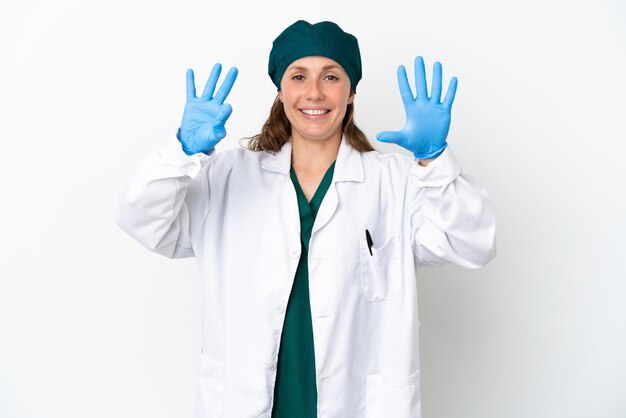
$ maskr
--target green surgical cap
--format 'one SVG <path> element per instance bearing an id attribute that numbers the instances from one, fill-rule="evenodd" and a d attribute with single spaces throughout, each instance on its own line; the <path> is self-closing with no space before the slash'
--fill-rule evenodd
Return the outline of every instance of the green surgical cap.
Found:
<path id="1" fill-rule="evenodd" d="M 352 90 L 356 92 L 356 87 L 362 75 L 360 51 L 356 37 L 343 31 L 337 24 L 328 21 L 311 24 L 303 20 L 299 20 L 287 28 L 274 40 L 272 49 L 269 56 L 268 73 L 274 83 L 280 91 L 280 84 L 283 74 L 291 63 L 301 58 L 311 56 L 322 56 L 332 59 L 342 66 L 351 81 Z"/>

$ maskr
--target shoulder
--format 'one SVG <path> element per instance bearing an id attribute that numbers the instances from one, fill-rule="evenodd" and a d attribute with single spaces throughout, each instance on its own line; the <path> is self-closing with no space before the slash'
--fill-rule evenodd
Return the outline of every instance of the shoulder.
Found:
<path id="1" fill-rule="evenodd" d="M 388 153 L 382 153 L 378 151 L 372 151 L 361 153 L 364 168 L 366 173 L 379 173 L 380 175 L 399 176 L 407 176 L 412 166 L 415 162 L 414 157 L 399 153 L 394 152 Z"/>
<path id="2" fill-rule="evenodd" d="M 270 153 L 262 151 L 253 151 L 243 147 L 239 146 L 238 147 L 216 152 L 213 163 L 217 167 L 221 169 L 225 168 L 240 167 L 260 167 L 261 161 L 271 155 Z"/>

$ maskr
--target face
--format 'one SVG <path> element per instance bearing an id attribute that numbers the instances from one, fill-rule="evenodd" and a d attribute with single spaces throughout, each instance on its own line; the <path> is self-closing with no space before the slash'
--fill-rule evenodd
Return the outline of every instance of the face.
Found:
<path id="1" fill-rule="evenodd" d="M 353 103 L 354 95 L 351 91 L 351 85 L 348 75 L 337 62 L 329 58 L 316 56 L 302 58 L 295 61 L 289 66 L 282 77 L 279 97 L 283 103 L 285 113 L 291 124 L 291 134 L 293 140 L 321 141 L 336 140 L 341 139 L 342 123 L 347 109 L 347 105 Z"/>

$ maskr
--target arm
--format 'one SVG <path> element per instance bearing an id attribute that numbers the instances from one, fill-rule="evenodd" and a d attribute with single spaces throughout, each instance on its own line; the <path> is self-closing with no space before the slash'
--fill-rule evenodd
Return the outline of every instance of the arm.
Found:
<path id="1" fill-rule="evenodd" d="M 200 230 L 209 208 L 211 162 L 215 146 L 226 134 L 224 125 L 232 111 L 232 107 L 224 102 L 237 76 L 237 69 L 232 67 L 218 92 L 213 95 L 221 69 L 221 65 L 215 64 L 201 97 L 196 97 L 193 70 L 187 70 L 187 99 L 180 130 L 175 140 L 162 150 L 154 153 L 142 163 L 120 197 L 117 214 L 117 224 L 128 233 L 149 249 L 168 257 L 190 257 L 194 255 L 192 245 L 194 232 Z"/>
<path id="2" fill-rule="evenodd" d="M 435 160 L 433 159 L 425 159 L 423 160 L 419 160 L 418 163 L 420 166 L 427 167 L 430 163 L 431 162 Z"/>
<path id="3" fill-rule="evenodd" d="M 410 194 L 408 203 L 411 216 L 412 246 L 418 265 L 439 265 L 449 262 L 472 268 L 483 266 L 495 256 L 495 220 L 493 208 L 484 188 L 470 177 L 461 175 L 461 169 L 455 157 L 447 147 L 447 140 L 451 119 L 451 111 L 457 87 L 457 79 L 452 77 L 445 98 L 441 103 L 442 85 L 442 65 L 436 61 L 433 68 L 433 77 L 430 98 L 428 94 L 423 59 L 418 56 L 415 60 L 415 73 L 416 97 L 412 93 L 404 67 L 400 66 L 397 71 L 398 83 L 406 114 L 406 124 L 402 131 L 381 132 L 376 136 L 379 141 L 396 143 L 412 152 L 416 158 L 411 168 Z"/>
<path id="4" fill-rule="evenodd" d="M 412 246 L 418 265 L 440 266 L 448 262 L 469 268 L 477 268 L 486 265 L 495 255 L 496 250 L 495 233 L 495 216 L 493 206 L 485 189 L 471 177 L 461 174 L 460 165 L 451 151 L 447 149 L 426 167 L 414 163 L 411 169 L 409 208 L 411 215 Z"/>
<path id="5" fill-rule="evenodd" d="M 120 196 L 117 211 L 117 225 L 150 250 L 170 258 L 189 257 L 193 256 L 191 230 L 191 224 L 203 221 L 208 209 L 209 184 L 208 179 L 209 163 L 213 156 L 213 152 L 208 155 L 200 153 L 189 156 L 183 151 L 180 142 L 174 140 L 164 148 L 153 153 L 141 163 Z M 206 191 L 204 202 L 200 199 L 192 199 L 203 191 Z"/>

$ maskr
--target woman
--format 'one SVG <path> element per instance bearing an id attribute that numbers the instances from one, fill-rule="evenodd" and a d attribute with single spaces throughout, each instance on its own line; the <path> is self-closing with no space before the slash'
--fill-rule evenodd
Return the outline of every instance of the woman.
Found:
<path id="1" fill-rule="evenodd" d="M 279 91 L 261 133 L 250 140 L 249 148 L 216 153 L 214 146 L 226 135 L 224 125 L 233 109 L 224 103 L 238 72 L 233 67 L 214 96 L 221 66 L 215 65 L 201 97 L 196 97 L 193 71 L 187 72 L 187 102 L 177 140 L 144 161 L 121 197 L 118 224 L 148 248 L 169 257 L 196 257 L 203 279 L 202 342 L 197 417 L 393 417 L 420 417 L 418 314 L 415 274 L 417 266 L 453 263 L 472 268 L 483 266 L 495 255 L 495 232 L 493 211 L 483 187 L 462 174 L 446 142 L 456 85 L 454 77 L 441 104 L 441 64 L 435 63 L 431 98 L 427 96 L 422 57 L 415 60 L 417 98 L 413 98 L 403 66 L 398 69 L 398 80 L 408 119 L 403 131 L 379 133 L 378 140 L 396 143 L 412 151 L 415 157 L 376 153 L 352 119 L 356 88 L 361 76 L 361 62 L 357 39 L 329 21 L 313 25 L 298 20 L 274 40 L 268 72 Z"/>

